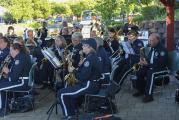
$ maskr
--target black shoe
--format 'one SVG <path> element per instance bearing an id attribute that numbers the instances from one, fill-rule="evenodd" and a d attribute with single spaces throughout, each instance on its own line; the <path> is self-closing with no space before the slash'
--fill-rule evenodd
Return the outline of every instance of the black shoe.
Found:
<path id="1" fill-rule="evenodd" d="M 143 95 L 143 93 L 141 92 L 137 92 L 133 94 L 133 97 L 138 97 Z"/>
<path id="2" fill-rule="evenodd" d="M 146 95 L 143 99 L 142 101 L 143 103 L 147 103 L 153 101 L 153 99 L 152 95 Z"/>

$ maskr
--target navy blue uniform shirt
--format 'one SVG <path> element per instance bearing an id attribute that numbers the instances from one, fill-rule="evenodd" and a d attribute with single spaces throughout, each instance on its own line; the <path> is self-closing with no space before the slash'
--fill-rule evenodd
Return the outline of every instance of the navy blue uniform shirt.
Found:
<path id="1" fill-rule="evenodd" d="M 77 72 L 76 73 L 76 77 L 78 81 L 83 82 L 87 82 L 89 80 L 96 80 L 100 78 L 101 76 L 100 63 L 99 59 L 96 54 L 97 53 L 92 52 L 94 53 L 89 53 L 83 63 L 79 68 Z"/>
<path id="2" fill-rule="evenodd" d="M 28 54 L 26 54 L 22 52 L 20 52 L 13 60 L 13 62 L 9 73 L 8 76 L 9 81 L 18 81 L 19 79 L 19 77 L 28 77 L 29 75 L 30 70 L 31 66 L 31 62 L 30 55 Z"/>
<path id="3" fill-rule="evenodd" d="M 164 68 L 167 66 L 168 62 L 168 53 L 165 47 L 160 44 L 159 43 L 156 47 L 152 48 L 151 49 L 147 58 L 148 63 L 149 63 L 148 67 L 151 68 L 157 69 Z M 150 60 L 152 55 L 152 51 L 154 50 L 154 53 L 153 62 L 151 65 Z"/>
<path id="4" fill-rule="evenodd" d="M 141 49 L 144 45 L 142 41 L 138 39 L 136 39 L 131 45 L 131 46 L 133 49 L 135 54 L 133 55 L 134 54 L 130 54 L 128 60 L 129 60 L 131 65 L 132 65 L 139 62 L 140 58 L 140 47 Z"/>
<path id="5" fill-rule="evenodd" d="M 98 48 L 96 53 L 100 61 L 101 71 L 103 73 L 109 73 L 110 71 L 111 63 L 110 65 L 110 60 L 107 54 L 107 53 L 103 47 L 100 47 Z"/>
<path id="6" fill-rule="evenodd" d="M 82 44 L 81 43 L 73 47 L 72 54 L 72 65 L 76 68 L 77 68 L 80 61 L 80 52 L 82 49 Z"/>

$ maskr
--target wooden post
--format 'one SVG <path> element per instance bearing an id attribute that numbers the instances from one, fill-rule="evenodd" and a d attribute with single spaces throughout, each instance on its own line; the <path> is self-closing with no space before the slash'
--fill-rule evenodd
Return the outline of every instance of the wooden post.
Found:
<path id="1" fill-rule="evenodd" d="M 170 51 L 174 50 L 174 8 L 175 0 L 160 0 L 164 5 L 166 8 L 166 14 L 167 12 L 166 20 L 167 34 L 167 42 L 166 40 L 167 44 L 167 48 L 169 52 Z"/>

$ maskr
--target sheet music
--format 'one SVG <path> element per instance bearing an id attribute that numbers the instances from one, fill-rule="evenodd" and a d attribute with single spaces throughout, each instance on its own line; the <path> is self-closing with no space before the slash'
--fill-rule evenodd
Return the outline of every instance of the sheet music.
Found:
<path id="1" fill-rule="evenodd" d="M 129 54 L 133 54 L 134 56 L 135 53 L 132 47 L 129 42 L 121 42 L 121 43 L 123 47 L 124 52 L 125 50 L 125 58 L 128 58 Z"/>
<path id="2" fill-rule="evenodd" d="M 47 48 L 48 49 L 43 49 L 41 50 L 45 58 L 47 58 L 55 68 L 58 68 L 62 66 L 62 64 L 54 54 L 51 50 Z"/>

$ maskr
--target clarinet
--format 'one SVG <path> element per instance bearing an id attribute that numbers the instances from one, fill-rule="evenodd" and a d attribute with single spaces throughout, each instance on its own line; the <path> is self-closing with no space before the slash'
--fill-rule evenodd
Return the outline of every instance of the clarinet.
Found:
<path id="1" fill-rule="evenodd" d="M 8 55 L 3 62 L 0 67 L 0 80 L 1 80 L 4 74 L 2 70 L 3 70 L 4 67 L 8 66 L 11 62 L 11 57 L 12 56 Z"/>

